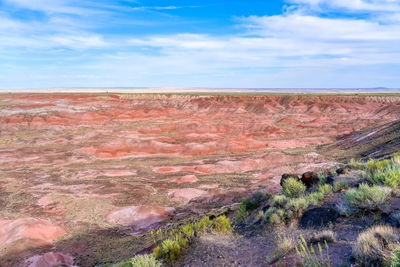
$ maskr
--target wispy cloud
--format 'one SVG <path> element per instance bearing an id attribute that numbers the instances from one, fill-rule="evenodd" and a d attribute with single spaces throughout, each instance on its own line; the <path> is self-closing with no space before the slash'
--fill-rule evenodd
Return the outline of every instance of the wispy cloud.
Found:
<path id="1" fill-rule="evenodd" d="M 141 6 L 139 7 L 133 7 L 130 9 L 135 10 L 174 10 L 184 8 L 181 6 Z"/>
<path id="2" fill-rule="evenodd" d="M 400 77 L 392 70 L 400 67 L 400 10 L 398 1 L 382 0 L 291 0 L 287 2 L 290 6 L 283 14 L 243 17 L 235 21 L 236 32 L 228 34 L 211 34 L 207 32 L 182 32 L 179 28 L 169 34 L 132 34 L 131 28 L 125 28 L 125 32 L 104 31 L 108 21 L 115 21 L 119 14 L 112 13 L 119 8 L 109 7 L 100 8 L 105 4 L 85 2 L 85 7 L 73 0 L 5 0 L 10 5 L 45 13 L 45 18 L 28 21 L 21 20 L 10 15 L 0 15 L 0 66 L 3 84 L 11 84 L 17 80 L 21 84 L 48 86 L 209 86 L 230 87 L 286 87 L 357 86 L 400 84 Z M 190 6 L 141 6 L 133 8 L 129 6 L 120 7 L 125 10 L 150 10 L 154 12 L 181 9 Z M 329 11 L 345 10 L 346 14 L 342 16 L 322 16 Z M 33 61 L 32 65 L 19 63 L 23 57 Z M 368 12 L 367 16 L 359 16 L 360 12 Z M 107 15 L 98 16 L 95 12 L 103 12 Z M 29 76 L 15 78 L 29 72 Z M 41 59 L 47 63 L 40 66 Z M 98 19 L 105 21 L 103 26 Z M 62 80 L 65 84 L 56 84 Z"/>
<path id="3" fill-rule="evenodd" d="M 351 11 L 368 11 L 377 12 L 381 11 L 390 12 L 398 12 L 400 9 L 400 5 L 399 1 L 395 0 L 371 0 L 367 1 L 363 0 L 289 0 L 293 3 L 305 4 L 313 8 L 318 8 L 322 10 L 326 8 L 341 9 L 345 9 Z"/>

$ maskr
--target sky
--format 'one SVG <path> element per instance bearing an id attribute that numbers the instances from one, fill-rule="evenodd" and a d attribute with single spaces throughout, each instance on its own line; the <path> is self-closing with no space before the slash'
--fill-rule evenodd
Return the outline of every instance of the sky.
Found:
<path id="1" fill-rule="evenodd" d="M 157 0 L 96 0 L 0 0 L 0 89 L 79 87 L 163 87 L 254 88 L 372 88 L 377 87 L 400 88 L 400 0 Z"/>

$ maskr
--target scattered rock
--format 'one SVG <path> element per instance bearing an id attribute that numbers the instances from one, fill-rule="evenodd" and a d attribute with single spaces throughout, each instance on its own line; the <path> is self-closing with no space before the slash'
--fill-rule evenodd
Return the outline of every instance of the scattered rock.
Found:
<path id="1" fill-rule="evenodd" d="M 294 178 L 298 180 L 299 179 L 298 175 L 294 174 L 283 174 L 280 181 L 280 184 L 282 187 L 285 180 L 290 178 Z"/>
<path id="2" fill-rule="evenodd" d="M 319 182 L 319 178 L 317 173 L 313 172 L 306 172 L 302 175 L 301 180 L 307 187 L 311 187 Z"/>
<path id="3" fill-rule="evenodd" d="M 140 229 L 146 228 L 151 225 L 157 223 L 161 222 L 165 220 L 171 216 L 175 210 L 174 208 L 166 207 L 144 206 L 130 206 L 128 207 L 122 208 L 111 212 L 111 213 L 106 216 L 106 220 L 111 223 L 120 224 L 126 226 L 134 226 Z"/>
<path id="4" fill-rule="evenodd" d="M 344 167 L 338 168 L 336 171 L 336 172 L 338 175 L 347 174 L 350 170 L 350 168 L 346 166 Z"/>
<path id="5" fill-rule="evenodd" d="M 328 207 L 316 207 L 314 208 L 308 209 L 303 215 L 299 223 L 302 228 L 314 227 L 318 227 L 325 226 L 329 223 L 331 223 L 335 222 L 339 215 L 338 211 L 336 209 Z"/>

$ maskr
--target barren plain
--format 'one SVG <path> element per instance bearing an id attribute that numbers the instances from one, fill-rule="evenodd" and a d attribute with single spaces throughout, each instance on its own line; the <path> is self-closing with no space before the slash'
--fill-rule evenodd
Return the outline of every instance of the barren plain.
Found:
<path id="1" fill-rule="evenodd" d="M 400 118 L 400 97 L 395 95 L 256 95 L 134 94 L 104 94 L 0 94 L 0 266 L 51 266 L 50 262 L 84 266 L 109 263 L 130 257 L 152 247 L 152 242 L 147 232 L 161 224 L 170 224 L 194 216 L 201 216 L 211 210 L 238 202 L 244 197 L 258 190 L 274 193 L 281 191 L 279 183 L 281 174 L 323 170 L 337 166 L 341 160 L 361 156 L 338 146 L 331 146 L 359 131 L 363 135 L 352 138 L 350 143 L 361 143 L 379 131 L 397 122 Z"/>

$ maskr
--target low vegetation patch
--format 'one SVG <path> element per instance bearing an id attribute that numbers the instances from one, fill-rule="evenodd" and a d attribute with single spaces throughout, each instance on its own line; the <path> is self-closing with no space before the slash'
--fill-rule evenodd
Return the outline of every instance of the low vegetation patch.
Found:
<path id="1" fill-rule="evenodd" d="M 129 259 L 117 264 L 114 264 L 113 267 L 162 267 L 161 262 L 160 262 L 152 255 L 139 255 Z"/>
<path id="2" fill-rule="evenodd" d="M 356 259 L 358 263 L 362 266 L 386 266 L 390 264 L 396 256 L 396 252 L 399 248 L 398 238 L 399 238 L 397 231 L 393 228 L 388 226 L 374 226 L 363 232 L 359 235 L 355 246 L 353 252 Z"/>
<path id="3" fill-rule="evenodd" d="M 246 198 L 239 204 L 235 218 L 235 223 L 239 223 L 243 221 L 249 214 L 252 211 L 256 209 L 260 206 L 260 204 L 267 200 L 270 196 L 269 194 L 260 191 L 256 191 L 250 199 Z"/>
<path id="4" fill-rule="evenodd" d="M 294 178 L 289 178 L 285 180 L 282 187 L 284 195 L 290 198 L 297 198 L 303 195 L 306 189 L 306 186 L 300 181 Z"/>
<path id="5" fill-rule="evenodd" d="M 400 165 L 394 165 L 389 168 L 388 168 L 383 172 L 380 173 L 375 176 L 374 177 L 374 183 L 378 183 L 383 184 L 389 186 L 393 188 L 398 188 L 400 184 Z"/>
<path id="6" fill-rule="evenodd" d="M 346 180 L 342 179 L 338 181 L 334 184 L 333 189 L 334 192 L 339 192 L 343 190 L 348 188 L 348 182 L 347 184 Z"/>
<path id="7" fill-rule="evenodd" d="M 376 174 L 382 172 L 387 168 L 391 166 L 393 163 L 392 161 L 387 159 L 383 160 L 380 160 L 370 159 L 367 163 L 365 167 L 366 171 L 370 174 Z"/>
<path id="8" fill-rule="evenodd" d="M 301 266 L 312 267 L 332 267 L 331 262 L 329 254 L 329 247 L 327 242 L 325 240 L 324 245 L 324 250 L 319 242 L 317 245 L 317 250 L 314 249 L 313 245 L 309 245 L 306 241 L 303 236 L 300 236 L 301 242 L 299 246 L 296 246 L 296 251 L 301 261 Z"/>
<path id="9" fill-rule="evenodd" d="M 375 186 L 370 186 L 366 184 L 362 184 L 357 188 L 352 188 L 348 190 L 344 196 L 344 200 L 349 206 L 357 209 L 372 210 L 376 210 L 380 205 L 384 204 L 391 194 L 392 189 L 388 187 L 373 185 Z"/>
<path id="10" fill-rule="evenodd" d="M 285 181 L 283 188 L 284 195 L 275 195 L 272 199 L 271 203 L 271 207 L 263 214 L 264 218 L 264 222 L 266 222 L 277 225 L 278 224 L 290 222 L 293 219 L 301 217 L 306 210 L 310 204 L 315 205 L 319 204 L 320 201 L 323 200 L 326 195 L 332 193 L 333 187 L 328 184 L 324 184 L 319 187 L 317 192 L 314 192 L 304 196 L 305 189 L 305 185 L 293 178 L 290 178 Z"/>
<path id="11" fill-rule="evenodd" d="M 325 196 L 324 193 L 320 192 L 314 192 L 309 194 L 305 197 L 309 203 L 313 205 L 317 205 L 320 201 L 324 199 Z"/>
<path id="12" fill-rule="evenodd" d="M 212 220 L 207 216 L 198 222 L 182 226 L 178 229 L 170 232 L 159 229 L 156 233 L 152 232 L 153 240 L 156 246 L 153 251 L 153 254 L 155 258 L 171 263 L 180 258 L 193 240 L 195 236 L 202 232 L 225 233 L 231 232 L 233 228 L 230 220 L 226 216 L 222 215 Z"/>
<path id="13" fill-rule="evenodd" d="M 326 184 L 322 185 L 318 188 L 318 191 L 324 195 L 326 195 L 332 193 L 333 189 L 332 185 Z"/>
<path id="14" fill-rule="evenodd" d="M 396 153 L 391 160 L 387 159 L 383 160 L 378 160 L 371 159 L 367 162 L 366 166 L 365 175 L 364 175 L 371 183 L 376 184 L 381 184 L 389 186 L 393 188 L 396 188 L 400 186 L 400 154 Z"/>
<path id="15" fill-rule="evenodd" d="M 283 195 L 275 195 L 272 201 L 272 205 L 264 214 L 264 221 L 275 225 L 287 222 L 289 222 L 291 219 L 300 217 L 303 213 L 309 206 L 309 201 L 305 198 L 288 198 Z"/>
<path id="16" fill-rule="evenodd" d="M 365 164 L 360 160 L 356 160 L 352 158 L 349 163 L 350 166 L 355 169 L 363 170 L 365 168 Z"/>
<path id="17" fill-rule="evenodd" d="M 273 253 L 267 256 L 267 261 L 269 264 L 273 264 L 275 262 L 279 260 L 284 256 L 286 255 L 294 249 L 296 245 L 296 240 L 292 235 L 288 234 L 278 234 L 276 237 L 275 244 L 276 248 Z"/>

